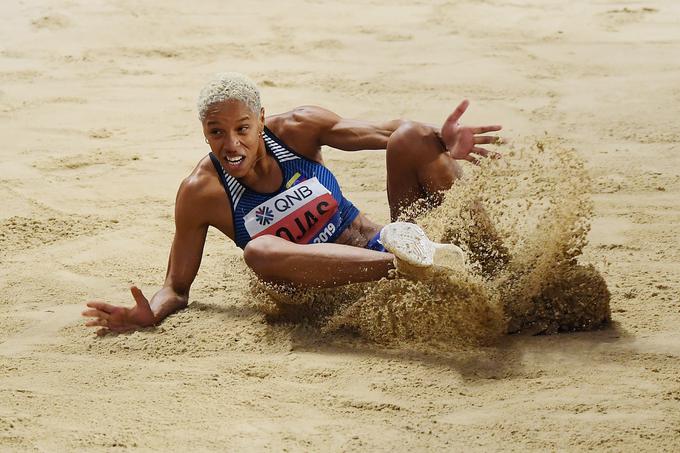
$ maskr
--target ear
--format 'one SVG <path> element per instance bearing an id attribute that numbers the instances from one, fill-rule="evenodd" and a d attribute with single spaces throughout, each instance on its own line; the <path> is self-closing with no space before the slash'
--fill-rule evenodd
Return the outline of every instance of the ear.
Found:
<path id="1" fill-rule="evenodd" d="M 264 107 L 261 107 L 259 120 L 263 129 L 264 128 L 265 118 L 265 111 Z"/>

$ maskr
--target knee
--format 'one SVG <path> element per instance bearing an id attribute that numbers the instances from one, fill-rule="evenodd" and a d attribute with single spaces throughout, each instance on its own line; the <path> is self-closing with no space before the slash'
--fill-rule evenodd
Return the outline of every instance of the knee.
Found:
<path id="1" fill-rule="evenodd" d="M 252 240 L 245 246 L 243 256 L 246 263 L 260 278 L 266 279 L 273 278 L 275 271 L 275 264 L 280 260 L 282 246 L 281 242 L 286 240 L 270 235 L 265 235 Z"/>
<path id="2" fill-rule="evenodd" d="M 433 128 L 424 124 L 412 121 L 405 121 L 392 133 L 388 141 L 387 150 L 390 153 L 398 152 L 403 159 L 405 153 L 422 154 L 423 148 L 430 148 L 441 153 L 441 147 L 440 142 Z"/>

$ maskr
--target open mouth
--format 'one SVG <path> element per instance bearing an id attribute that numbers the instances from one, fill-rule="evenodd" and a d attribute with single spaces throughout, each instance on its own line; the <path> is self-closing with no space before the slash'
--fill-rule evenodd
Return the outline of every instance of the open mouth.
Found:
<path id="1" fill-rule="evenodd" d="M 241 164 L 245 158 L 245 156 L 237 156 L 233 157 L 226 157 L 226 160 L 229 166 L 235 167 Z"/>

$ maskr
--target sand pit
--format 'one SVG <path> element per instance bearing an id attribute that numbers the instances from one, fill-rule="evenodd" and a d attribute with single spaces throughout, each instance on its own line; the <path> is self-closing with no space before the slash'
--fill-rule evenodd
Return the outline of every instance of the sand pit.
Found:
<path id="1" fill-rule="evenodd" d="M 8 19 L 0 32 L 0 202 L 0 451 L 286 450 L 290 451 L 525 450 L 673 451 L 680 448 L 680 213 L 680 136 L 676 125 L 680 110 L 680 6 L 669 0 L 649 2 L 441 2 L 435 3 L 266 1 L 240 5 L 96 1 L 3 3 L 0 12 Z M 467 171 L 469 178 L 445 198 L 442 209 L 418 219 L 434 238 L 459 243 L 477 258 L 462 272 L 438 271 L 429 284 L 394 279 L 326 294 L 298 295 L 284 312 L 250 282 L 237 248 L 211 230 L 200 273 L 192 289 L 190 306 L 154 329 L 97 338 L 78 317 L 85 301 L 94 298 L 131 305 L 127 285 L 138 284 L 149 296 L 162 283 L 173 226 L 173 204 L 177 185 L 207 151 L 194 108 L 195 97 L 207 76 L 226 69 L 248 73 L 261 85 L 265 109 L 271 114 L 313 102 L 346 116 L 376 120 L 401 117 L 439 123 L 464 96 L 473 102 L 464 123 L 500 122 L 511 141 L 503 161 Z M 346 153 L 326 148 L 324 156 L 351 200 L 378 222 L 387 221 L 383 152 Z M 478 199 L 484 201 L 504 249 L 490 235 L 470 235 L 459 225 L 481 225 L 470 206 Z"/>

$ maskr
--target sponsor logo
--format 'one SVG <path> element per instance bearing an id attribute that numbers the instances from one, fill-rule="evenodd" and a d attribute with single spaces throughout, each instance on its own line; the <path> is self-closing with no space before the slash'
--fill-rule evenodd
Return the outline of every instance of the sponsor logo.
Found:
<path id="1" fill-rule="evenodd" d="M 296 243 L 327 242 L 335 231 L 335 226 L 330 227 L 338 215 L 338 204 L 329 191 L 315 178 L 300 182 L 287 190 L 266 201 L 253 209 L 244 218 L 244 223 L 247 231 L 252 238 L 268 234 L 275 235 Z"/>
<path id="2" fill-rule="evenodd" d="M 272 222 L 273 218 L 274 218 L 273 213 L 269 207 L 265 206 L 260 206 L 255 213 L 256 220 L 262 225 L 266 225 Z"/>

